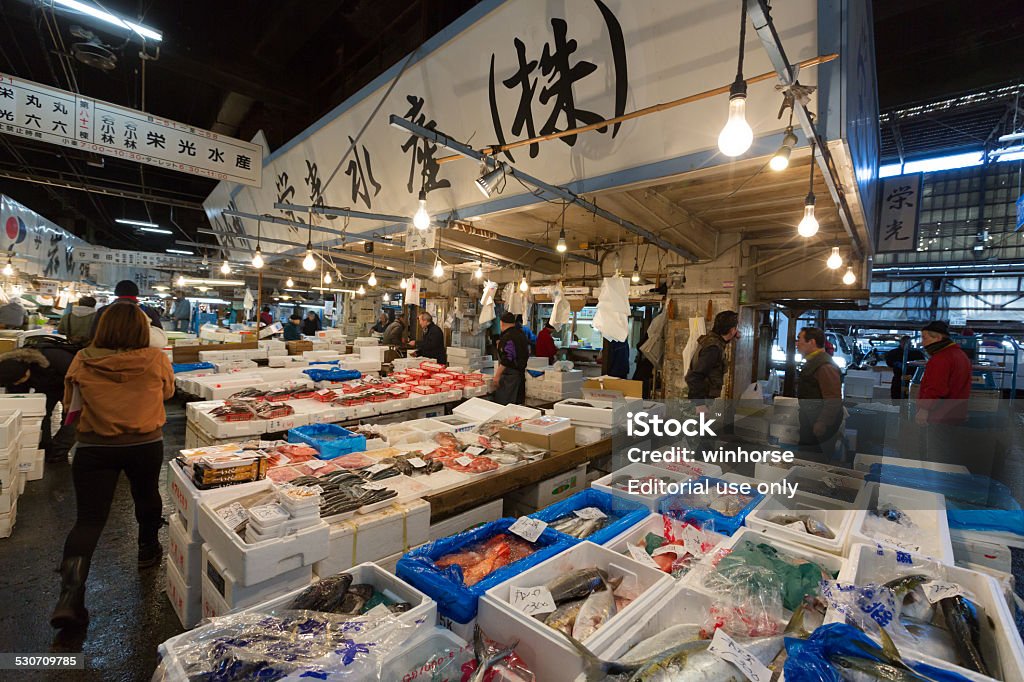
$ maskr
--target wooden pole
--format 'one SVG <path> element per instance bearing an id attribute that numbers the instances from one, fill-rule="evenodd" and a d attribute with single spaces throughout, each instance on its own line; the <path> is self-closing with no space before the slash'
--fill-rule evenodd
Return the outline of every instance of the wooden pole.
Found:
<path id="1" fill-rule="evenodd" d="M 256 319 L 257 337 L 257 344 L 260 338 L 259 334 L 261 327 L 262 301 L 262 293 L 263 273 L 262 269 L 258 269 L 258 283 L 257 302 L 257 306 L 255 315 Z"/>
<path id="2" fill-rule="evenodd" d="M 592 124 L 496 146 L 489 147 L 479 150 L 483 155 L 491 155 L 512 149 L 537 143 L 588 132 L 647 115 L 730 92 L 731 82 L 729 84 L 674 100 L 658 104 Z M 799 69 L 820 65 L 837 59 L 839 55 L 834 53 L 803 60 L 795 66 Z M 747 85 L 779 77 L 775 71 L 770 71 L 746 79 Z M 459 154 L 438 158 L 438 164 L 468 158 Z"/>

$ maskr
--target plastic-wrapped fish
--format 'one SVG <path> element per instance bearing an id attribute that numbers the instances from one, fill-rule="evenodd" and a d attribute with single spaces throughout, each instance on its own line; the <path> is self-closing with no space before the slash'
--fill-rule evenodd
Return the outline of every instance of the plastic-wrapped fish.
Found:
<path id="1" fill-rule="evenodd" d="M 772 522 L 780 525 L 789 526 L 798 523 L 806 533 L 831 540 L 835 539 L 835 535 L 824 522 L 808 514 L 784 514 L 768 519 Z"/>

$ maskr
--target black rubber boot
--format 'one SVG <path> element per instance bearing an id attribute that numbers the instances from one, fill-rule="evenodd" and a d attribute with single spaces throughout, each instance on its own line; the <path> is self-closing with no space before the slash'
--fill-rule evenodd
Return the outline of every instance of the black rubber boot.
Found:
<path id="1" fill-rule="evenodd" d="M 163 549 L 159 542 L 153 542 L 144 544 L 139 546 L 138 555 L 138 566 L 140 570 L 154 567 L 160 564 L 163 554 Z"/>
<path id="2" fill-rule="evenodd" d="M 90 620 L 84 602 L 86 581 L 89 568 L 87 559 L 79 556 L 67 558 L 62 562 L 61 569 L 62 585 L 59 599 L 50 621 L 53 628 L 60 629 L 71 627 L 85 627 Z"/>

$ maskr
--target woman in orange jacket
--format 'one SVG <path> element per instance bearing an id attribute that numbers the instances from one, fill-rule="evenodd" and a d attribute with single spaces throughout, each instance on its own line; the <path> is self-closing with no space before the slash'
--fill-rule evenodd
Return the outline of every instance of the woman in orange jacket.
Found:
<path id="1" fill-rule="evenodd" d="M 159 477 L 163 462 L 162 428 L 165 422 L 164 401 L 174 394 L 174 376 L 169 360 L 160 348 L 150 348 L 149 318 L 133 302 L 118 302 L 108 307 L 99 322 L 92 344 L 77 355 L 66 373 L 64 401 L 68 419 L 78 423 L 78 449 L 71 468 L 76 499 L 77 519 L 65 543 L 61 568 L 62 584 L 60 598 L 50 620 L 54 628 L 88 625 L 88 613 L 84 605 L 85 586 L 91 559 L 108 515 L 122 470 L 129 480 L 139 527 L 138 563 L 140 569 L 159 565 L 163 553 L 156 534 L 162 524 L 162 502 L 159 490 Z"/>

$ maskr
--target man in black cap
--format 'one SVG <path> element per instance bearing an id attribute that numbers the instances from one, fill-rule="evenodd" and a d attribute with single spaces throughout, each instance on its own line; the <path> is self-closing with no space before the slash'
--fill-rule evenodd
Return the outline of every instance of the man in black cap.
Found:
<path id="1" fill-rule="evenodd" d="M 61 426 L 56 435 L 52 436 L 51 419 L 56 406 L 64 398 L 65 376 L 77 350 L 65 344 L 41 344 L 34 348 L 21 348 L 0 355 L 0 384 L 8 393 L 27 393 L 33 390 L 46 396 L 46 411 L 42 426 L 39 447 L 44 450 L 46 462 L 67 462 L 68 455 L 75 442 L 76 429 L 74 424 Z"/>
<path id="2" fill-rule="evenodd" d="M 928 357 L 917 400 L 916 422 L 921 426 L 939 424 L 960 425 L 967 419 L 967 402 L 970 396 L 972 373 L 971 361 L 957 343 L 950 339 L 950 333 L 947 323 L 940 321 L 932 321 L 922 329 L 923 348 Z"/>
<path id="3" fill-rule="evenodd" d="M 151 326 L 162 330 L 159 312 L 148 307 L 138 303 L 138 297 L 140 292 L 137 284 L 130 280 L 121 280 L 115 287 L 115 294 L 117 298 L 111 306 L 125 301 L 136 304 L 147 316 L 150 320 Z M 94 336 L 99 321 L 109 305 L 101 308 L 97 311 L 93 321 L 90 338 Z"/>
<path id="4" fill-rule="evenodd" d="M 738 312 L 727 310 L 718 313 L 715 318 L 711 332 L 699 337 L 697 352 L 684 379 L 688 388 L 688 397 L 697 403 L 699 409 L 705 405 L 705 401 L 720 398 L 726 370 L 725 354 L 726 346 L 740 337 L 738 326 Z"/>
<path id="5" fill-rule="evenodd" d="M 414 343 L 417 357 L 431 359 L 441 364 L 447 365 L 447 352 L 445 342 L 444 333 L 439 326 L 435 324 L 431 314 L 426 312 L 420 312 L 418 316 L 419 324 L 423 334 L 420 340 Z"/>
<path id="6" fill-rule="evenodd" d="M 498 363 L 494 377 L 495 387 L 494 402 L 504 405 L 511 404 L 524 404 L 526 395 L 525 373 L 530 353 L 529 341 L 523 330 L 516 323 L 516 315 L 506 311 L 500 318 L 501 334 L 498 340 Z"/>

